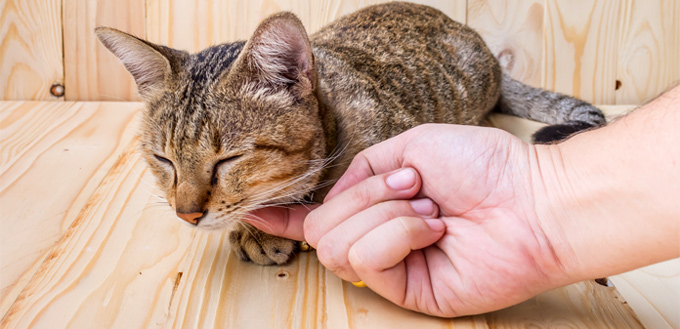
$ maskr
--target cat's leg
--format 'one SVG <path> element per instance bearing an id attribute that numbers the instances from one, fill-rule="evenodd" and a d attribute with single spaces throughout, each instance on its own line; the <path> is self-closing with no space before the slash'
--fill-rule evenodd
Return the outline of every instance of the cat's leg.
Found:
<path id="1" fill-rule="evenodd" d="M 290 260 L 296 252 L 298 248 L 298 242 L 296 241 L 267 234 L 248 224 L 240 222 L 236 224 L 229 234 L 229 242 L 232 250 L 240 259 L 262 265 L 284 264 Z"/>
<path id="2" fill-rule="evenodd" d="M 594 128 L 594 126 L 588 123 L 577 121 L 568 123 L 552 125 L 541 128 L 532 135 L 532 140 L 534 144 L 549 144 L 559 142 L 566 139 L 571 136 L 580 132 Z"/>
<path id="3" fill-rule="evenodd" d="M 536 121 L 546 123 L 550 125 L 539 130 L 532 136 L 535 143 L 544 144 L 560 141 L 576 133 L 605 125 L 606 121 L 603 112 L 587 102 L 567 95 L 529 86 L 511 78 L 507 73 L 503 73 L 503 78 L 501 86 L 501 95 L 499 99 L 497 110 L 501 112 Z"/>

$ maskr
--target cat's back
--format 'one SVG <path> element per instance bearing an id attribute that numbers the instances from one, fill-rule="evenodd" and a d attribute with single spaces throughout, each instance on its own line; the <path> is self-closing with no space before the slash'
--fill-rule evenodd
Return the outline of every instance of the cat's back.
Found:
<path id="1" fill-rule="evenodd" d="M 395 37 L 399 37 L 401 43 L 410 43 L 409 36 L 418 37 L 424 34 L 438 34 L 445 30 L 455 30 L 464 33 L 469 29 L 463 25 L 450 19 L 439 10 L 427 6 L 404 2 L 391 2 L 367 7 L 333 21 L 311 36 L 311 41 L 317 45 L 322 44 L 326 47 L 330 46 L 334 48 L 341 46 L 356 46 L 360 47 L 372 45 L 381 47 L 388 44 L 384 42 L 395 43 Z"/>
<path id="2" fill-rule="evenodd" d="M 438 10 L 427 6 L 401 2 L 392 2 L 368 7 L 334 21 L 310 37 L 316 58 L 322 85 L 329 93 L 344 98 L 332 100 L 340 106 L 360 98 L 379 102 L 370 107 L 388 107 L 391 112 L 382 116 L 396 119 L 386 125 L 395 131 L 383 132 L 390 135 L 410 126 L 428 122 L 443 122 L 467 124 L 477 124 L 494 105 L 498 96 L 498 82 L 500 78 L 500 70 L 494 57 L 476 32 L 464 25 L 454 21 Z"/>

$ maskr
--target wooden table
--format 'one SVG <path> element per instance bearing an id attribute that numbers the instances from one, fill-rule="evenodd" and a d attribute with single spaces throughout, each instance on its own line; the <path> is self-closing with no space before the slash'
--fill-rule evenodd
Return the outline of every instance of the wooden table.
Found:
<path id="1" fill-rule="evenodd" d="M 357 288 L 339 279 L 319 264 L 314 253 L 303 253 L 288 265 L 277 267 L 262 267 L 240 261 L 229 252 L 226 234 L 198 231 L 180 223 L 170 208 L 158 197 L 153 178 L 138 153 L 136 131 L 141 103 L 89 102 L 0 102 L 1 153 L 0 166 L 0 312 L 2 328 L 386 328 L 642 328 L 641 324 L 614 287 L 605 287 L 589 280 L 545 293 L 514 307 L 488 314 L 451 320 L 431 317 L 400 309 L 366 289 Z M 497 115 L 492 121 L 525 138 L 540 124 Z M 612 108 L 613 113 L 624 108 Z"/>

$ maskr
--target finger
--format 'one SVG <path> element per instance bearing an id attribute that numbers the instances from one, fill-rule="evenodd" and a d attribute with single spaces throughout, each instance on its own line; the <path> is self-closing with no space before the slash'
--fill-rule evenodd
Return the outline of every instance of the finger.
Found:
<path id="1" fill-rule="evenodd" d="M 410 200 L 397 200 L 382 202 L 351 217 L 334 228 L 319 240 L 317 248 L 317 255 L 321 263 L 328 269 L 344 280 L 351 281 L 360 281 L 350 264 L 348 258 L 349 249 L 363 236 L 377 227 L 391 220 L 402 216 L 417 217 L 423 219 L 438 217 L 438 207 L 429 199 Z"/>
<path id="2" fill-rule="evenodd" d="M 247 222 L 266 233 L 278 236 L 300 241 L 304 240 L 303 224 L 306 216 L 320 205 L 316 204 L 313 205 L 293 205 L 289 207 L 268 207 L 256 210 L 245 216 L 242 221 Z"/>
<path id="3" fill-rule="evenodd" d="M 309 214 L 304 224 L 304 233 L 306 241 L 312 246 L 316 248 L 319 240 L 322 236 L 341 223 L 352 216 L 374 205 L 388 200 L 403 199 L 410 199 L 420 190 L 420 177 L 413 168 L 404 168 L 391 173 L 374 176 L 370 177 L 355 185 L 336 197 L 330 200 Z"/>
<path id="4" fill-rule="evenodd" d="M 440 219 L 430 219 L 424 220 L 420 218 L 408 217 L 401 217 L 383 224 L 366 234 L 351 247 L 348 254 L 349 261 L 356 274 L 374 291 L 393 301 L 404 296 L 404 289 L 407 277 L 406 268 L 404 261 L 412 252 L 430 246 L 440 239 L 445 234 L 445 225 Z"/>
<path id="5" fill-rule="evenodd" d="M 335 184 L 325 197 L 324 202 L 328 201 L 347 189 L 364 180 L 369 177 L 393 171 L 402 167 L 404 149 L 412 135 L 409 131 L 372 146 L 364 150 L 357 154 L 343 175 Z"/>

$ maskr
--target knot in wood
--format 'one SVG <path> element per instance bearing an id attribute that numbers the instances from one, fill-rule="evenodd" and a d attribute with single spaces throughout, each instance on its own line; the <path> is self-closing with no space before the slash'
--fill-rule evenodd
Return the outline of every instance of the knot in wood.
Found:
<path id="1" fill-rule="evenodd" d="M 65 88 L 62 84 L 58 83 L 54 83 L 50 88 L 50 93 L 55 97 L 63 97 L 65 92 Z"/>

